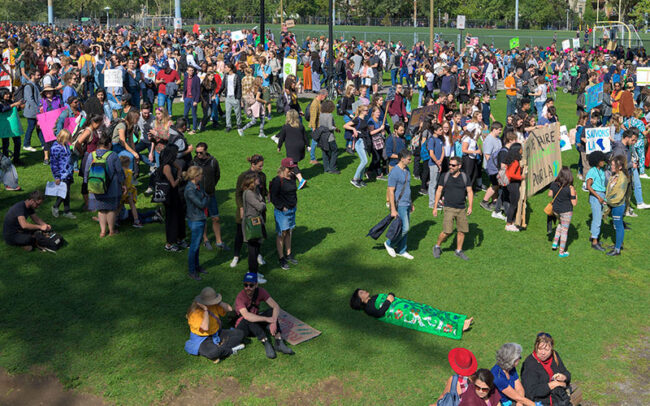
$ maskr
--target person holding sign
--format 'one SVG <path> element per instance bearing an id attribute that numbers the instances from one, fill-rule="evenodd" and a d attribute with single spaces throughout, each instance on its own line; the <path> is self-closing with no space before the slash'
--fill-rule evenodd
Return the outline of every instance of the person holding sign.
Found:
<path id="1" fill-rule="evenodd" d="M 586 187 L 590 194 L 589 201 L 592 212 L 591 228 L 590 226 L 592 244 L 591 247 L 596 250 L 602 252 L 606 250 L 599 243 L 599 238 L 602 221 L 603 207 L 605 204 L 605 197 L 607 182 L 605 168 L 607 164 L 607 160 L 605 154 L 600 151 L 594 151 L 588 156 L 590 168 L 586 175 Z"/>
<path id="2" fill-rule="evenodd" d="M 7 88 L 0 88 L 0 113 L 5 113 L 7 120 L 11 120 L 11 114 L 10 112 L 21 107 L 22 103 L 21 101 L 14 102 L 12 94 Z M 13 143 L 13 165 L 21 165 L 22 163 L 19 158 L 20 154 L 21 141 L 20 132 L 16 137 L 16 133 L 12 133 L 13 137 L 2 137 L 2 154 L 9 157 L 9 148 L 10 138 Z M 18 112 L 14 112 L 14 113 L 18 119 Z"/>

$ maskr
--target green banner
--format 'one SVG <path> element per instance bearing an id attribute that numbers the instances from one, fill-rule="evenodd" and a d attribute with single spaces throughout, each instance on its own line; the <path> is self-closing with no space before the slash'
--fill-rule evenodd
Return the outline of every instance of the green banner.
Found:
<path id="1" fill-rule="evenodd" d="M 22 136 L 23 132 L 21 123 L 17 108 L 15 106 L 12 110 L 0 113 L 0 138 L 5 138 Z"/>
<path id="2" fill-rule="evenodd" d="M 453 339 L 461 339 L 465 320 L 468 316 L 439 310 L 427 305 L 396 297 L 386 313 L 380 320 L 387 323 Z M 389 295 L 385 294 L 379 294 L 375 303 L 376 308 L 379 309 Z"/>
<path id="3" fill-rule="evenodd" d="M 519 37 L 515 37 L 515 38 L 510 39 L 509 43 L 510 49 L 518 48 L 519 46 Z"/>

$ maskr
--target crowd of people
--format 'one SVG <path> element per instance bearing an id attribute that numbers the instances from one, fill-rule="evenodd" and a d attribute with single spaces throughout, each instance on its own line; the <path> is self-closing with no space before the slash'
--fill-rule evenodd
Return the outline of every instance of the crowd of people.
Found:
<path id="1" fill-rule="evenodd" d="M 76 218 L 70 203 L 71 190 L 77 179 L 86 210 L 96 212 L 100 238 L 114 237 L 125 223 L 137 228 L 154 221 L 165 223 L 165 251 L 188 251 L 188 276 L 201 281 L 200 248 L 230 251 L 222 232 L 234 231 L 232 268 L 237 267 L 246 242 L 248 269 L 233 308 L 211 288 L 205 288 L 186 312 L 191 333 L 185 350 L 218 361 L 241 350 L 245 336 L 255 336 L 264 346 L 267 357 L 293 353 L 282 338 L 278 318 L 279 306 L 259 284 L 267 282 L 259 268 L 266 263 L 260 247 L 268 237 L 268 208 L 272 203 L 278 264 L 283 270 L 299 264 L 291 247 L 300 190 L 308 184 L 298 165 L 317 165 L 320 148 L 324 173 L 341 175 L 336 163 L 340 152 L 358 157 L 358 165 L 350 182 L 354 188 L 364 188 L 367 182 L 386 181 L 385 201 L 391 217 L 401 220 L 401 230 L 383 245 L 390 256 L 412 259 L 407 242 L 413 205 L 412 190 L 425 196 L 434 218 L 442 210 L 442 229 L 432 250 L 434 258 L 441 258 L 444 242 L 456 232 L 454 254 L 464 261 L 470 260 L 463 249 L 475 200 L 510 232 L 519 232 L 520 186 L 527 176 L 522 147 L 533 130 L 563 119 L 552 97 L 560 86 L 577 95 L 577 128 L 570 134 L 580 155 L 576 173 L 564 165 L 548 189 L 552 207 L 548 213 L 548 234 L 557 220 L 552 246 L 561 258 L 568 257 L 568 232 L 581 189 L 591 207 L 590 246 L 611 256 L 621 255 L 627 225 L 623 219 L 649 207 L 643 200 L 641 179 L 647 179 L 650 89 L 636 84 L 636 67 L 649 66 L 645 50 L 558 49 L 556 45 L 502 50 L 490 45 L 456 47 L 452 43 L 438 42 L 430 49 L 422 41 L 409 48 L 400 42 L 335 40 L 333 61 L 329 61 L 327 38 L 307 38 L 302 44 L 285 28 L 277 39 L 269 32 L 263 45 L 257 32 L 244 30 L 245 40 L 233 41 L 229 33 L 209 29 L 202 32 L 137 30 L 130 28 L 16 26 L 1 23 L 2 60 L 0 114 L 19 110 L 28 124 L 24 136 L 2 138 L 1 170 L 6 191 L 21 190 L 15 175 L 31 170 L 21 157 L 39 157 L 51 170 L 53 184 L 66 190 L 51 205 L 52 217 Z M 446 384 L 461 395 L 461 404 L 549 404 L 557 389 L 567 387 L 571 377 L 553 347 L 553 338 L 541 332 L 519 378 L 516 369 L 522 350 L 518 344 L 503 345 L 492 370 L 477 369 L 475 358 L 466 349 L 449 356 L 457 376 Z M 218 150 L 218 140 L 203 138 L 193 146 L 186 137 L 213 128 L 245 136 L 253 132 L 266 139 L 265 123 L 275 115 L 284 118 L 283 128 L 268 141 L 287 153 L 270 182 L 264 172 L 264 156 L 250 150 L 247 170 L 228 182 L 235 185 L 235 224 L 222 224 L 216 189 L 222 179 L 219 162 L 207 149 Z M 7 210 L 3 232 L 6 243 L 30 250 L 38 246 L 37 234 L 52 230 L 35 212 L 46 199 L 39 190 Z M 613 125 L 611 152 L 586 154 L 586 129 Z M 497 122 L 490 105 L 502 80 L 507 101 L 507 115 Z M 603 82 L 602 104 L 587 107 L 585 88 Z M 601 227 L 610 213 L 616 236 L 610 248 L 603 247 Z M 139 183 L 143 183 L 157 210 L 138 210 Z M 61 108 L 53 129 L 40 128 L 38 116 Z M 121 72 L 122 86 L 104 86 L 107 69 Z M 297 75 L 283 75 L 282 60 L 295 59 L 301 68 Z M 221 319 L 228 311 L 236 314 L 231 331 L 223 328 Z M 183 102 L 183 117 L 173 117 L 173 101 Z M 298 96 L 307 94 L 312 99 L 303 110 Z M 341 96 L 331 101 L 328 86 Z M 265 302 L 270 309 L 260 313 L 259 303 Z M 574 188 L 574 174 L 584 183 Z M 52 132 L 55 138 L 47 141 L 42 134 Z"/>

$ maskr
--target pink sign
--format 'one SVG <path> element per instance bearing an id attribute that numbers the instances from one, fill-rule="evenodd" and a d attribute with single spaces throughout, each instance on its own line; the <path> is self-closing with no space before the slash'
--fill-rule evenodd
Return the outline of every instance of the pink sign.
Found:
<path id="1" fill-rule="evenodd" d="M 311 339 L 321 334 L 321 332 L 317 330 L 291 315 L 283 310 L 280 310 L 278 317 L 279 322 L 282 330 L 283 338 L 288 341 L 292 345 L 296 345 L 300 343 Z"/>
<path id="2" fill-rule="evenodd" d="M 472 46 L 478 46 L 478 37 L 471 37 L 470 40 L 469 45 Z"/>
<path id="3" fill-rule="evenodd" d="M 56 125 L 56 121 L 65 108 L 63 107 L 58 109 L 49 111 L 44 113 L 38 114 L 36 118 L 39 126 L 42 132 L 44 141 L 48 142 L 56 140 L 54 133 L 54 129 Z"/>

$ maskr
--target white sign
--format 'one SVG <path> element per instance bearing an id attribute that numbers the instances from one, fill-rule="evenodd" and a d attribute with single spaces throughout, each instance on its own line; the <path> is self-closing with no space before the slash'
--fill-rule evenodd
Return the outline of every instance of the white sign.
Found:
<path id="1" fill-rule="evenodd" d="M 572 42 L 573 44 L 573 48 L 575 49 L 579 49 L 580 47 L 580 39 L 578 38 L 573 38 Z"/>
<path id="2" fill-rule="evenodd" d="M 572 148 L 571 142 L 569 136 L 567 128 L 564 124 L 560 128 L 560 150 L 563 151 L 571 150 Z"/>
<path id="3" fill-rule="evenodd" d="M 562 41 L 562 47 L 563 51 L 567 51 L 566 50 L 571 48 L 571 44 L 570 40 L 567 39 Z"/>
<path id="4" fill-rule="evenodd" d="M 638 67 L 637 70 L 637 85 L 640 86 L 650 86 L 650 67 Z"/>
<path id="5" fill-rule="evenodd" d="M 465 15 L 457 15 L 456 28 L 460 30 L 464 30 L 465 28 Z"/>
<path id="6" fill-rule="evenodd" d="M 295 59 L 285 58 L 283 61 L 283 70 L 282 68 L 284 82 L 286 79 L 289 75 L 297 75 L 297 60 Z"/>
<path id="7" fill-rule="evenodd" d="M 246 37 L 241 30 L 237 30 L 239 31 L 235 31 L 231 32 L 231 38 L 233 41 L 237 41 L 244 40 Z"/>
<path id="8" fill-rule="evenodd" d="M 182 18 L 174 18 L 174 29 L 182 29 Z"/>
<path id="9" fill-rule="evenodd" d="M 108 88 L 109 87 L 123 87 L 123 77 L 121 69 L 108 69 L 104 71 L 104 86 Z"/>
<path id="10" fill-rule="evenodd" d="M 606 153 L 611 151 L 611 147 L 610 138 L 613 132 L 613 127 L 600 127 L 596 128 L 590 128 L 585 130 L 586 142 L 586 153 L 587 155 L 595 151 L 600 151 Z"/>
<path id="11" fill-rule="evenodd" d="M 64 182 L 60 182 L 58 186 L 54 181 L 48 181 L 46 184 L 45 195 L 55 197 L 65 198 L 67 193 L 67 184 Z"/>

